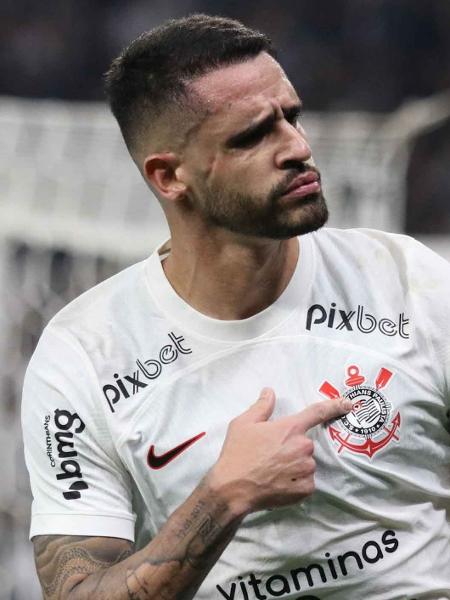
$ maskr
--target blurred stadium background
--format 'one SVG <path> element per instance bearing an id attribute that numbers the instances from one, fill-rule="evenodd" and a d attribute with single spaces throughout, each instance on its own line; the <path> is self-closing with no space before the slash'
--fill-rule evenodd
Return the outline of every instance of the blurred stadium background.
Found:
<path id="1" fill-rule="evenodd" d="M 0 503 L 0 600 L 40 600 L 28 537 L 30 493 L 24 464 L 20 428 L 20 395 L 24 370 L 44 325 L 61 306 L 81 292 L 129 264 L 148 255 L 166 233 L 161 211 L 127 156 L 116 125 L 103 102 L 101 76 L 120 49 L 136 35 L 170 18 L 199 11 L 235 17 L 270 34 L 280 50 L 280 59 L 307 105 L 304 119 L 332 213 L 330 225 L 345 227 L 361 226 L 411 233 L 450 259 L 450 4 L 449 0 L 315 0 L 239 2 L 232 0 L 43 0 L 0 1 L 0 323 L 0 440 L 1 470 Z"/>

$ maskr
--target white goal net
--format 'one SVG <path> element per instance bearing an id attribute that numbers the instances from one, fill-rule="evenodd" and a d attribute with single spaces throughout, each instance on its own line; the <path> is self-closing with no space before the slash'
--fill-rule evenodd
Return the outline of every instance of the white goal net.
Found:
<path id="1" fill-rule="evenodd" d="M 3 97 L 0 101 L 0 295 L 0 389 L 2 401 L 0 412 L 0 447 L 2 459 L 2 485 L 0 489 L 0 600 L 38 600 L 40 596 L 31 563 L 31 549 L 27 541 L 30 495 L 22 454 L 20 427 L 20 394 L 25 367 L 43 327 L 59 308 L 81 292 L 127 265 L 146 256 L 167 234 L 161 210 L 129 158 L 114 120 L 104 105 L 21 100 Z M 410 102 L 391 114 L 343 113 L 306 113 L 304 122 L 323 181 L 331 213 L 330 225 L 342 227 L 364 226 L 392 231 L 402 231 L 405 205 L 405 176 L 411 147 L 416 137 L 450 117 L 450 95 L 444 94 L 430 99 Z M 430 237 L 426 242 L 450 258 L 450 241 Z"/>

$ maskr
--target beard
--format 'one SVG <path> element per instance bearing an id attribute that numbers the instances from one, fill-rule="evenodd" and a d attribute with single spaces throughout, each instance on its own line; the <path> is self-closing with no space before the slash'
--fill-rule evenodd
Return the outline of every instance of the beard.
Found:
<path id="1" fill-rule="evenodd" d="M 301 173 L 310 170 L 319 174 L 316 169 L 308 165 L 299 170 L 291 170 L 282 182 L 273 187 L 265 198 L 234 192 L 228 192 L 222 188 L 218 189 L 208 188 L 202 196 L 201 209 L 203 216 L 209 224 L 220 227 L 238 234 L 275 239 L 287 239 L 315 231 L 324 225 L 328 219 L 328 211 L 325 199 L 322 192 L 315 193 L 296 199 L 289 199 L 285 203 L 281 198 L 293 180 Z"/>

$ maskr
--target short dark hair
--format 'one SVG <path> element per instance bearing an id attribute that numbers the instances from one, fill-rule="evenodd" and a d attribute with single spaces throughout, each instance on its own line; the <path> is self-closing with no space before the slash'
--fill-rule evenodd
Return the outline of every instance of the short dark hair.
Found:
<path id="1" fill-rule="evenodd" d="M 256 57 L 262 50 L 275 57 L 276 53 L 268 36 L 245 26 L 240 22 L 228 18 L 199 14 L 195 14 L 184 18 L 171 20 L 156 28 L 143 33 L 128 46 L 122 52 L 113 62 L 105 77 L 105 87 L 111 109 L 118 122 L 127 145 L 131 152 L 138 140 L 140 131 L 148 126 L 176 102 L 182 103 L 187 100 L 186 83 L 193 79 L 217 68 Z"/>

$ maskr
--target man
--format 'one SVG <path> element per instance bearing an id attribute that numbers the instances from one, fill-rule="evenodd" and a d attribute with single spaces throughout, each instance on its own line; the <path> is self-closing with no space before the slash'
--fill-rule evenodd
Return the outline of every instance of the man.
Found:
<path id="1" fill-rule="evenodd" d="M 172 239 L 149 258 L 89 291 L 59 313 L 46 328 L 26 375 L 23 413 L 26 454 L 34 496 L 31 535 L 45 599 L 285 599 L 382 600 L 450 598 L 450 535 L 446 514 L 450 492 L 450 448 L 447 424 L 449 369 L 449 265 L 409 238 L 368 230 L 354 231 L 318 230 L 328 219 L 320 181 L 300 119 L 301 101 L 276 60 L 268 38 L 228 19 L 198 15 L 169 23 L 136 39 L 113 64 L 107 76 L 108 95 L 134 162 L 159 199 L 168 220 Z"/>

